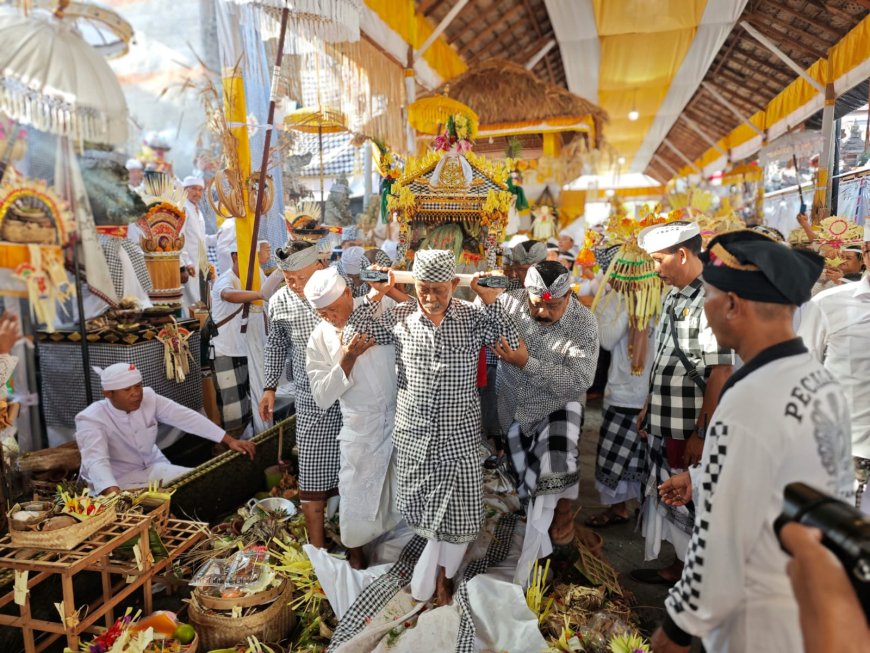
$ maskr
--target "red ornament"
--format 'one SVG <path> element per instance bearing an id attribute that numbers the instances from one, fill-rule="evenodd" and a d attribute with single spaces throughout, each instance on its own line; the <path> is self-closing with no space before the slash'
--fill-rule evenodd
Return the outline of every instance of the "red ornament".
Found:
<path id="1" fill-rule="evenodd" d="M 545 291 L 542 295 L 543 300 L 547 301 L 551 299 L 552 299 L 552 295 L 549 291 Z"/>

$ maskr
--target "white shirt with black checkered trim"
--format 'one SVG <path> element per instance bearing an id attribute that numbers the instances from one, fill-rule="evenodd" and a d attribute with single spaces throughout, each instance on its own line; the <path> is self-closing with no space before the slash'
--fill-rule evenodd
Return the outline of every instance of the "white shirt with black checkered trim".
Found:
<path id="1" fill-rule="evenodd" d="M 501 294 L 499 299 L 514 322 L 529 351 L 529 359 L 524 368 L 501 362 L 498 374 L 498 400 L 500 425 L 505 431 L 514 421 L 518 421 L 524 433 L 530 434 L 534 426 L 551 413 L 564 407 L 568 402 L 580 400 L 593 381 L 599 352 L 597 324 L 593 314 L 573 297 L 560 320 L 552 325 L 543 325 L 533 319 L 529 311 L 527 290 L 517 289 Z"/>
<path id="2" fill-rule="evenodd" d="M 704 303 L 705 293 L 702 281 L 700 276 L 682 289 L 672 288 L 664 299 L 662 316 L 657 327 L 656 342 L 656 352 L 650 376 L 650 400 L 648 414 L 651 432 L 664 437 L 683 440 L 689 437 L 696 425 L 696 421 L 703 402 L 703 393 L 696 383 L 688 376 L 686 369 L 675 352 L 671 330 L 671 310 L 676 314 L 676 328 L 679 346 L 704 380 L 709 378 L 710 368 L 717 365 L 732 365 L 734 361 L 732 350 L 719 346 L 704 313 Z"/>
<path id="3" fill-rule="evenodd" d="M 674 625 L 684 632 L 703 638 L 706 651 L 802 651 L 797 605 L 786 572 L 787 555 L 781 549 L 772 525 L 782 509 L 785 485 L 801 481 L 850 503 L 854 499 L 850 445 L 848 405 L 835 377 L 809 354 L 798 339 L 778 344 L 760 353 L 728 381 L 712 418 L 704 448 L 698 485 L 693 484 L 696 518 L 682 576 L 664 601 L 667 612 L 665 631 Z"/>

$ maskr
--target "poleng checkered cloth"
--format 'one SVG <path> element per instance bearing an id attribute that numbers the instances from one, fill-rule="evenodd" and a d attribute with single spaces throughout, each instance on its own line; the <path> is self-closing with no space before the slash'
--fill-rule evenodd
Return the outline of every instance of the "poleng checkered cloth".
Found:
<path id="1" fill-rule="evenodd" d="M 436 283 L 452 281 L 456 276 L 456 267 L 455 258 L 452 252 L 447 250 L 418 250 L 415 254 L 412 270 L 416 280 Z"/>
<path id="2" fill-rule="evenodd" d="M 620 481 L 643 482 L 646 456 L 643 445 L 636 428 L 637 410 L 634 414 L 624 413 L 607 406 L 604 412 L 599 438 L 596 462 L 596 480 L 615 491 Z"/>
<path id="3" fill-rule="evenodd" d="M 480 348 L 505 336 L 513 348 L 518 345 L 516 330 L 499 302 L 484 307 L 453 298 L 440 324 L 437 328 L 422 312 L 415 301 L 404 302 L 375 317 L 376 303 L 365 300 L 352 315 L 345 330 L 345 342 L 356 332 L 374 336 L 380 344 L 395 344 L 398 370 L 398 397 L 394 439 L 397 455 L 398 506 L 414 532 L 426 538 L 455 543 L 465 543 L 475 540 L 482 521 L 482 480 L 478 449 L 480 442 L 480 408 L 476 382 Z"/>
<path id="4" fill-rule="evenodd" d="M 292 378 L 295 384 L 296 440 L 299 453 L 299 492 L 305 499 L 318 500 L 337 492 L 340 452 L 337 438 L 342 424 L 339 402 L 335 402 L 327 411 L 321 410 L 312 397 L 305 362 L 306 347 L 312 331 L 321 320 L 308 301 L 300 297 L 285 285 L 269 301 L 270 328 L 265 353 L 265 388 L 276 388 L 289 356 L 291 363 Z"/>
<path id="5" fill-rule="evenodd" d="M 214 378 L 218 408 L 221 414 L 223 429 L 229 432 L 243 431 L 253 420 L 250 386 L 247 357 L 217 356 L 213 359 Z"/>
<path id="6" fill-rule="evenodd" d="M 672 288 L 665 298 L 663 309 L 656 336 L 656 352 L 650 376 L 650 401 L 648 415 L 651 432 L 664 437 L 683 440 L 689 437 L 695 427 L 703 400 L 703 392 L 688 375 L 686 369 L 675 352 L 671 331 L 671 311 L 677 316 L 676 327 L 679 346 L 704 379 L 708 379 L 712 365 L 733 365 L 733 354 L 731 350 L 719 346 L 706 320 L 703 308 L 705 295 L 702 282 L 699 277 L 682 289 Z"/>

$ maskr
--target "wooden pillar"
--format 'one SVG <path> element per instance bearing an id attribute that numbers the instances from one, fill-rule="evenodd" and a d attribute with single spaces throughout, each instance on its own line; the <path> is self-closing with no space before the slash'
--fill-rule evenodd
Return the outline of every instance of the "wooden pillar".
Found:
<path id="1" fill-rule="evenodd" d="M 831 180 L 833 167 L 834 139 L 839 138 L 839 134 L 834 134 L 834 113 L 836 98 L 833 83 L 827 83 L 822 119 L 822 148 L 820 154 L 818 173 L 814 197 L 812 219 L 816 223 L 830 214 L 831 198 Z"/>

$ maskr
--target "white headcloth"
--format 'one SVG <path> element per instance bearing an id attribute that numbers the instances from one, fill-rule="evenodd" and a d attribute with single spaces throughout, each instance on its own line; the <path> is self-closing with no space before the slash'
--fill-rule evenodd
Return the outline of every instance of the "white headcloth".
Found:
<path id="1" fill-rule="evenodd" d="M 674 222 L 650 226 L 640 231 L 637 237 L 638 246 L 650 254 L 668 249 L 689 240 L 694 237 L 700 235 L 700 229 L 697 223 L 685 221 Z"/>
<path id="2" fill-rule="evenodd" d="M 142 375 L 136 366 L 131 363 L 115 363 L 103 369 L 95 366 L 92 368 L 100 378 L 102 389 L 106 391 L 121 390 L 138 384 L 142 382 Z"/>
<path id="3" fill-rule="evenodd" d="M 202 178 L 190 175 L 184 178 L 181 185 L 185 188 L 197 186 L 204 189 L 204 181 Z"/>
<path id="4" fill-rule="evenodd" d="M 345 282 L 335 267 L 329 267 L 314 272 L 304 287 L 305 296 L 315 309 L 324 309 L 339 299 L 347 287 Z"/>
<path id="5" fill-rule="evenodd" d="M 350 275 L 358 275 L 360 272 L 365 252 L 364 248 L 360 246 L 352 246 L 342 251 L 341 258 L 341 262 L 346 273 Z"/>

